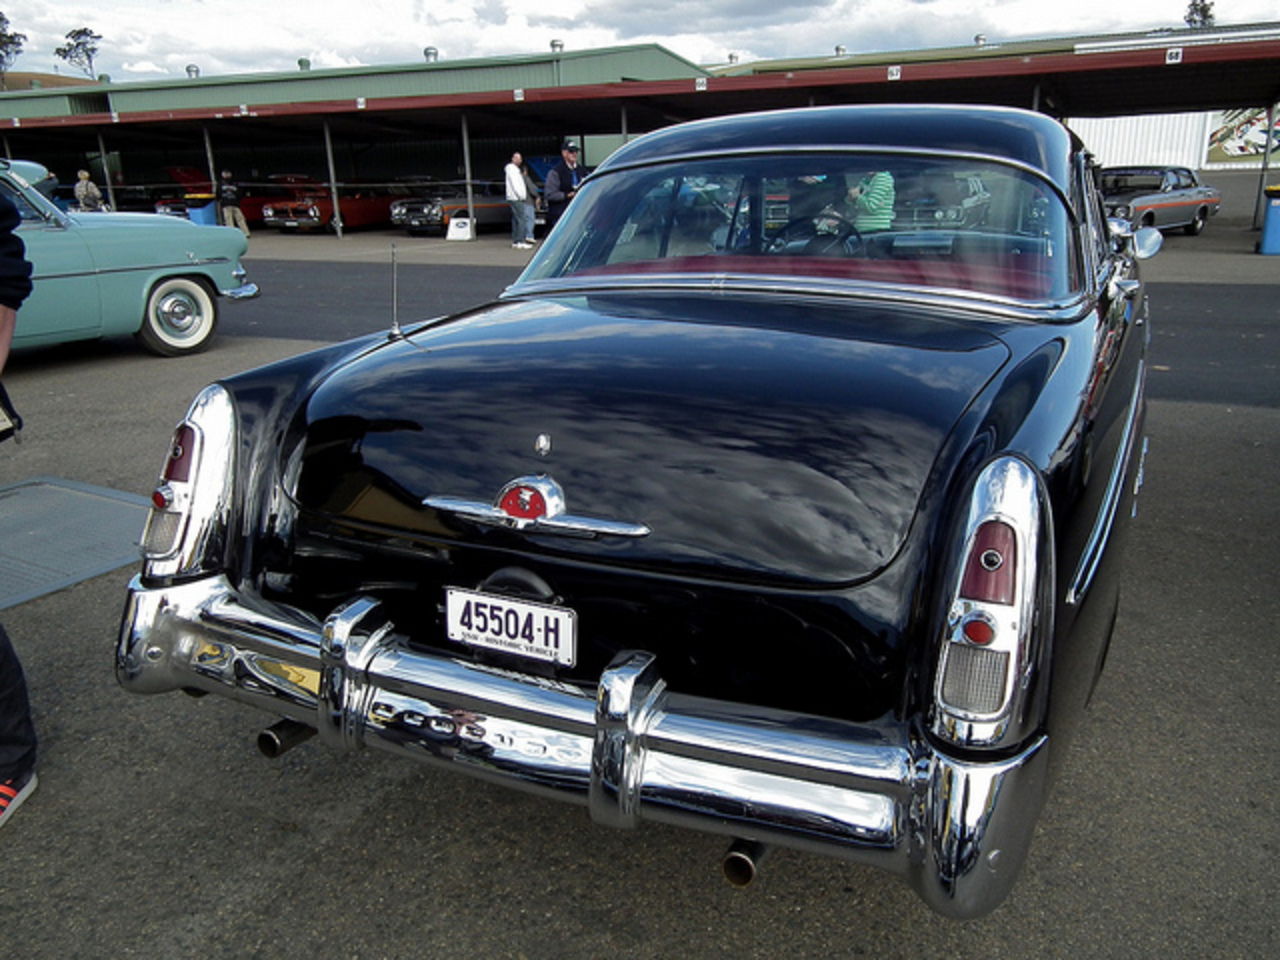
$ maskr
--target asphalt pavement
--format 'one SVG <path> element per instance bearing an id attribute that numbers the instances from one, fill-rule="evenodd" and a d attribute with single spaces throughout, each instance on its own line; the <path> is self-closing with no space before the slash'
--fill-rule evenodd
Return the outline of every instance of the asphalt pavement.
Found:
<path id="1" fill-rule="evenodd" d="M 8 608 L 2 616 L 27 669 L 42 746 L 41 787 L 0 835 L 0 943 L 21 957 L 508 958 L 1029 958 L 1256 958 L 1280 955 L 1277 909 L 1277 659 L 1280 439 L 1279 259 L 1252 253 L 1258 235 L 1231 215 L 1210 223 L 1202 237 L 1171 236 L 1147 270 L 1153 297 L 1153 380 L 1167 377 L 1168 391 L 1151 401 L 1146 481 L 1127 555 L 1125 594 L 1108 668 L 1040 823 L 1028 865 L 1006 904 L 989 918 L 959 925 L 933 915 L 895 878 L 832 860 L 777 850 L 751 889 L 731 890 L 719 875 L 720 840 L 651 824 L 629 833 L 594 827 L 583 810 L 414 766 L 378 752 L 340 757 L 313 740 L 274 762 L 259 756 L 253 741 L 266 716 L 218 698 L 128 696 L 114 684 L 112 657 L 128 567 Z M 173 361 L 146 357 L 125 340 L 16 356 L 5 378 L 29 422 L 24 444 L 0 448 L 0 488 L 45 475 L 143 497 L 150 491 L 174 423 L 208 380 L 310 348 L 314 339 L 225 335 L 205 354 Z M 389 263 L 390 250 L 444 284 L 464 266 L 517 272 L 528 255 L 497 236 L 464 243 L 369 233 L 337 238 L 258 235 L 252 239 L 248 267 Z M 1191 290 L 1219 312 L 1196 326 L 1199 338 L 1184 352 Z M 1206 397 L 1188 371 L 1198 364 L 1216 391 Z M 306 310 L 304 283 L 283 308 Z"/>

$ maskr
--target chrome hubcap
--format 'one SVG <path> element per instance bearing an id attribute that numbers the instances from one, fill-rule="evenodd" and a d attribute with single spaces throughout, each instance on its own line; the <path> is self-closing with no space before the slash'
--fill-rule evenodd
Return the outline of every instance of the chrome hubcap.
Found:
<path id="1" fill-rule="evenodd" d="M 160 303 L 157 311 L 160 322 L 167 328 L 179 333 L 189 332 L 200 319 L 199 311 L 191 299 L 185 296 L 174 294 L 166 297 Z"/>

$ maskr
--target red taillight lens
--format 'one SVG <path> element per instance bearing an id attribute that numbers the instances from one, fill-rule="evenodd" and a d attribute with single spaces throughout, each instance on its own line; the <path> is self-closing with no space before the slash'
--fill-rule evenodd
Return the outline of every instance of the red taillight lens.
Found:
<path id="1" fill-rule="evenodd" d="M 974 538 L 967 558 L 959 594 L 963 599 L 1009 605 L 1014 602 L 1017 565 L 1016 538 L 1013 529 L 1002 521 L 990 520 L 980 526 Z"/>
<path id="2" fill-rule="evenodd" d="M 175 432 L 169 454 L 162 473 L 162 479 L 166 481 L 187 482 L 189 478 L 192 462 L 195 439 L 194 429 L 189 424 L 181 424 Z"/>
<path id="3" fill-rule="evenodd" d="M 174 501 L 174 496 L 173 489 L 167 484 L 161 484 L 153 493 L 151 498 L 153 506 L 159 510 L 166 510 L 171 507 Z"/>
<path id="4" fill-rule="evenodd" d="M 962 630 L 963 635 L 969 642 L 981 646 L 985 646 L 991 643 L 995 638 L 995 629 L 991 622 L 981 617 L 975 616 L 968 619 L 963 623 Z"/>

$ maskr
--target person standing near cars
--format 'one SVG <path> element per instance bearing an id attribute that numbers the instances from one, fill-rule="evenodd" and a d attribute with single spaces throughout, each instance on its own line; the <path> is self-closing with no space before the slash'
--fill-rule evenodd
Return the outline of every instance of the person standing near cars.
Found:
<path id="1" fill-rule="evenodd" d="M 853 209 L 853 222 L 856 229 L 862 234 L 890 229 L 894 218 L 895 186 L 892 173 L 882 170 L 868 172 L 854 187 L 848 191 L 848 197 Z"/>
<path id="2" fill-rule="evenodd" d="M 532 247 L 533 223 L 533 198 L 529 195 L 528 185 L 523 168 L 523 156 L 516 151 L 504 169 L 506 198 L 511 212 L 512 247 L 518 249 L 528 249 Z"/>
<path id="3" fill-rule="evenodd" d="M 35 768 L 37 740 L 31 717 L 25 677 L 5 629 L 0 624 L 0 827 L 5 825 L 38 784 Z M 20 220 L 18 212 L 6 195 L 0 193 L 0 373 L 7 360 L 16 324 L 16 311 L 32 290 L 31 265 L 25 258 L 24 244 L 15 232 Z"/>
<path id="4" fill-rule="evenodd" d="M 579 148 L 576 142 L 570 140 L 563 143 L 562 150 L 562 161 L 554 167 L 546 177 L 543 196 L 547 207 L 547 225 L 548 229 L 554 226 L 574 196 L 580 183 L 585 177 L 585 172 L 578 164 Z"/>
<path id="5" fill-rule="evenodd" d="M 80 211 L 91 212 L 103 210 L 102 195 L 98 187 L 93 183 L 89 170 L 81 169 L 77 175 L 78 179 L 74 187 L 74 196 Z"/>
<path id="6" fill-rule="evenodd" d="M 221 181 L 219 185 L 219 199 L 222 209 L 222 216 L 224 225 L 238 228 L 246 237 L 250 237 L 250 231 L 240 206 L 240 189 L 234 181 L 230 170 L 222 170 L 221 175 Z"/>

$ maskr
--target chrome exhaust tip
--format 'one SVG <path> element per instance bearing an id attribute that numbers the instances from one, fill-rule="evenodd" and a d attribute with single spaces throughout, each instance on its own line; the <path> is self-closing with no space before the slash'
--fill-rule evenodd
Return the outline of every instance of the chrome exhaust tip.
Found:
<path id="1" fill-rule="evenodd" d="M 768 847 L 757 841 L 737 839 L 730 846 L 723 858 L 721 866 L 726 880 L 734 887 L 745 888 L 754 881 L 769 851 Z"/>
<path id="2" fill-rule="evenodd" d="M 265 757 L 276 759 L 292 748 L 304 742 L 317 733 L 315 728 L 291 719 L 285 718 L 259 733 L 257 740 L 258 748 Z"/>

